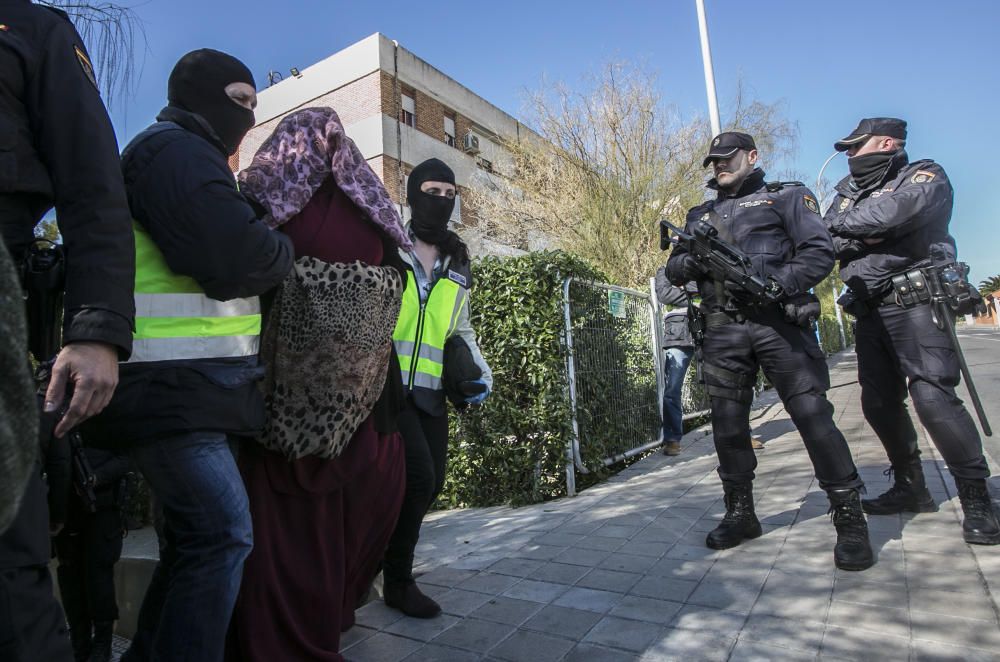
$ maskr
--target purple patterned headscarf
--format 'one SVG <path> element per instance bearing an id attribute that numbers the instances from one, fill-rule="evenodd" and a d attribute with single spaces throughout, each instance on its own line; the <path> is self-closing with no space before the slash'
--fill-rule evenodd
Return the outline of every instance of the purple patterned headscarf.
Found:
<path id="1" fill-rule="evenodd" d="M 240 190 L 261 204 L 270 214 L 264 220 L 273 229 L 300 213 L 329 175 L 338 186 L 374 224 L 383 230 L 401 249 L 410 250 L 413 244 L 404 230 L 397 210 L 382 182 L 372 170 L 356 145 L 346 134 L 339 117 L 333 109 L 316 107 L 301 110 L 284 117 L 269 138 L 260 146 L 250 165 L 239 174 Z"/>

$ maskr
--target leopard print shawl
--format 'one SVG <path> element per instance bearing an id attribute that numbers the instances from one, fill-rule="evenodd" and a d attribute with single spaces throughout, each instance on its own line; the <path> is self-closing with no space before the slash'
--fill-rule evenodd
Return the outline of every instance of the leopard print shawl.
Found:
<path id="1" fill-rule="evenodd" d="M 313 257 L 300 257 L 281 286 L 262 334 L 261 357 L 268 367 L 262 387 L 268 416 L 260 443 L 292 460 L 309 455 L 330 459 L 337 457 L 369 414 L 384 388 L 391 351 L 391 337 L 400 311 L 403 283 L 398 271 L 390 267 L 372 266 L 359 261 L 351 263 L 328 263 Z"/>

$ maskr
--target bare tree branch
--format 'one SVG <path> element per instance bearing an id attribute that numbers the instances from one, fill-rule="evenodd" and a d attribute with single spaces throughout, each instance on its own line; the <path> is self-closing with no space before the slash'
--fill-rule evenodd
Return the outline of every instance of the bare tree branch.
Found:
<path id="1" fill-rule="evenodd" d="M 708 122 L 704 117 L 684 118 L 675 108 L 663 103 L 657 91 L 656 75 L 629 63 L 610 63 L 575 90 L 561 84 L 547 84 L 527 97 L 527 120 L 537 133 L 523 132 L 520 139 L 503 142 L 512 159 L 499 178 L 492 176 L 473 182 L 469 200 L 490 237 L 527 249 L 531 236 L 547 235 L 561 247 L 594 262 L 620 284 L 642 285 L 666 257 L 659 251 L 657 222 L 664 215 L 679 223 L 689 208 L 704 201 L 706 172 L 700 165 L 710 139 Z M 741 86 L 727 115 L 733 119 L 727 129 L 740 129 L 752 134 L 770 163 L 791 153 L 797 137 L 797 127 L 784 119 L 780 106 L 746 100 Z"/>
<path id="2" fill-rule="evenodd" d="M 91 56 L 102 92 L 108 105 L 115 103 L 123 105 L 126 99 L 134 95 L 142 67 L 142 62 L 137 62 L 136 56 L 137 48 L 141 49 L 143 58 L 147 47 L 147 40 L 143 24 L 132 7 L 110 2 L 80 2 L 73 0 L 38 0 L 38 4 L 50 6 L 66 12 L 80 34 Z"/>

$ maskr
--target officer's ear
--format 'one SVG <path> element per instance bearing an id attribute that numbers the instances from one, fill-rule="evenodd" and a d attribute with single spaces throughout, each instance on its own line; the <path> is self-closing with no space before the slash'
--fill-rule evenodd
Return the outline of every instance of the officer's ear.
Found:
<path id="1" fill-rule="evenodd" d="M 758 151 L 755 149 L 751 149 L 748 153 L 747 159 L 749 164 L 753 166 L 757 163 L 758 157 Z"/>

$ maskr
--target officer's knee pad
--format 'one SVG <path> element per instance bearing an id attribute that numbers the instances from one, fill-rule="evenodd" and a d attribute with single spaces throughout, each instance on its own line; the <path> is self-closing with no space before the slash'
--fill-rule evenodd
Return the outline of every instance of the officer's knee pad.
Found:
<path id="1" fill-rule="evenodd" d="M 911 397 L 915 407 L 919 413 L 933 413 L 935 409 L 949 406 L 952 400 L 951 396 L 939 387 L 929 382 L 920 379 L 911 381 L 908 388 Z"/>
<path id="2" fill-rule="evenodd" d="M 785 402 L 785 406 L 793 422 L 803 436 L 828 436 L 835 427 L 832 420 L 833 406 L 824 396 L 816 393 L 807 392 L 793 396 Z"/>

